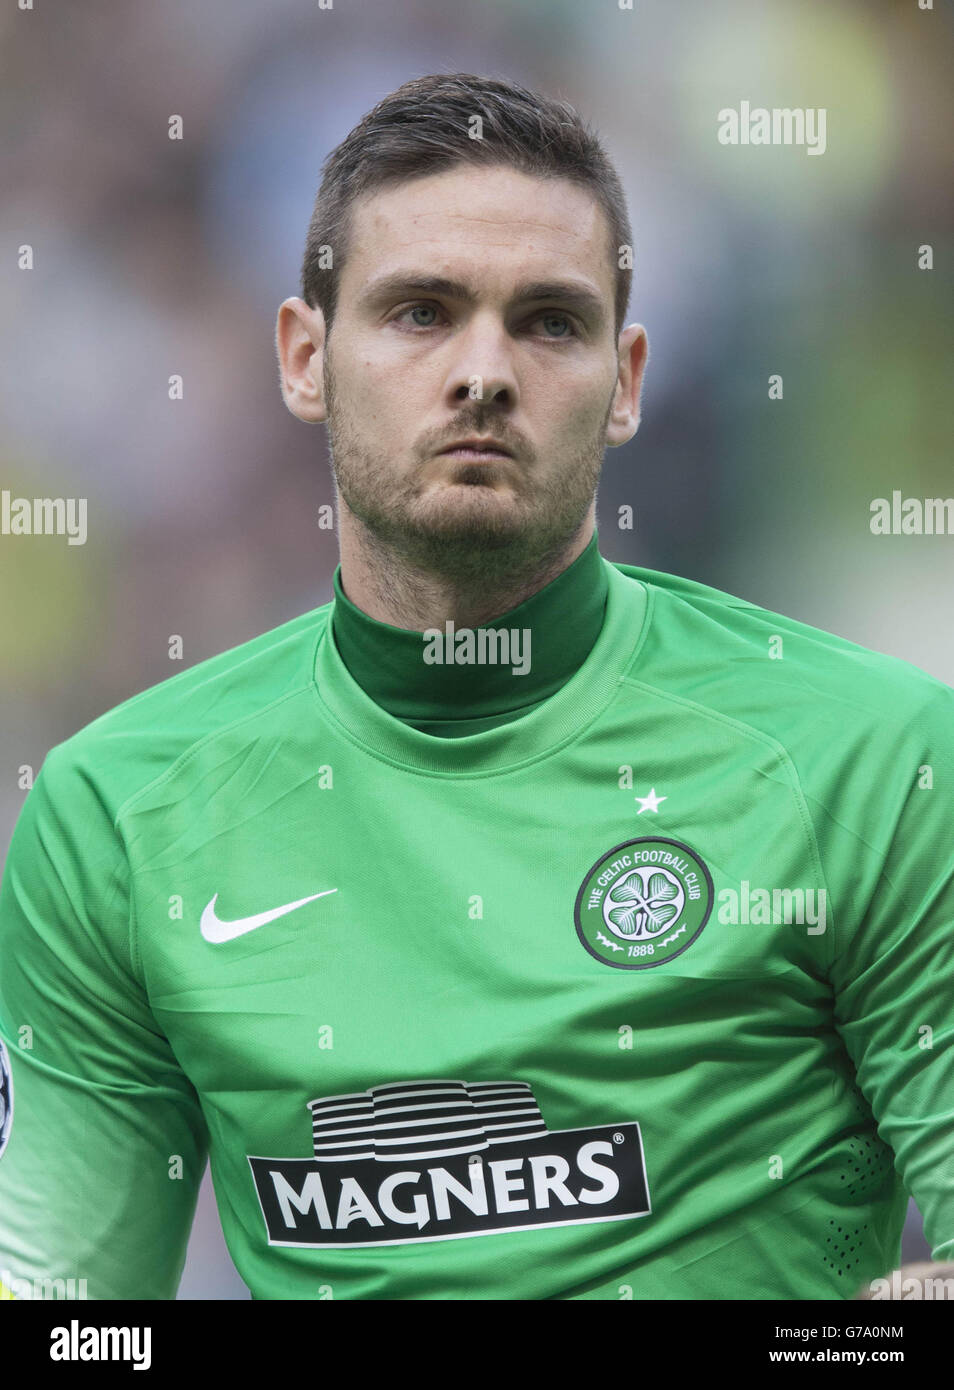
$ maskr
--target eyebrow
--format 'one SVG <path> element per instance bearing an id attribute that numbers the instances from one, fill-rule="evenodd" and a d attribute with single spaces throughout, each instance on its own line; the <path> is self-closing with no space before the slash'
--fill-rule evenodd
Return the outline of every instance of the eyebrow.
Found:
<path id="1" fill-rule="evenodd" d="M 413 272 L 396 271 L 373 280 L 366 286 L 360 297 L 360 302 L 371 307 L 406 293 L 442 295 L 469 304 L 476 302 L 477 296 L 471 288 L 461 282 L 443 277 Z M 527 282 L 517 287 L 513 297 L 516 302 L 556 301 L 571 306 L 601 322 L 606 313 L 602 298 L 597 292 L 582 282 L 560 280 Z"/>

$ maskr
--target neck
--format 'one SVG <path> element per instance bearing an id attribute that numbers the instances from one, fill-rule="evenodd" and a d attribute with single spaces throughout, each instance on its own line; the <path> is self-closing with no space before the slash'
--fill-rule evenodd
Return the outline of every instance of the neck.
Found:
<path id="1" fill-rule="evenodd" d="M 339 497 L 340 584 L 348 599 L 369 617 L 398 628 L 419 631 L 443 626 L 448 619 L 458 628 L 483 626 L 529 599 L 565 571 L 585 550 L 595 532 L 595 503 L 591 507 L 578 530 L 572 536 L 533 552 L 523 540 L 503 549 L 478 549 L 468 554 L 458 549 L 452 557 L 452 570 L 441 567 L 439 562 L 423 562 L 393 548 L 368 530 Z"/>
<path id="2" fill-rule="evenodd" d="M 374 619 L 354 604 L 342 588 L 340 564 L 334 572 L 330 636 L 340 662 L 372 701 L 393 717 L 433 736 L 457 738 L 491 729 L 525 716 L 556 694 L 582 667 L 602 630 L 608 594 L 607 565 L 600 555 L 595 531 L 588 545 L 570 566 L 531 597 L 484 625 L 478 624 L 462 634 L 463 623 L 448 640 L 443 621 L 433 628 L 446 639 L 434 646 L 433 636 L 422 643 L 423 630 L 403 628 Z"/>

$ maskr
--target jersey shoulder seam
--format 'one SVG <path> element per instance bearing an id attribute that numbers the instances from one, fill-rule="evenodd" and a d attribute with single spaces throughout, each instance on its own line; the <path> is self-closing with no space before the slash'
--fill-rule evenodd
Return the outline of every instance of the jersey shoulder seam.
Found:
<path id="1" fill-rule="evenodd" d="M 267 703 L 236 717 L 230 721 L 207 731 L 176 756 L 170 764 L 141 787 L 127 796 L 117 809 L 114 819 L 114 824 L 118 823 L 120 817 L 133 807 L 134 803 L 159 786 L 181 768 L 206 745 L 225 734 L 277 708 L 282 704 L 307 692 L 309 686 L 307 682 L 290 690 Z"/>
<path id="2" fill-rule="evenodd" d="M 816 872 L 826 893 L 826 901 L 830 901 L 828 886 L 814 825 L 808 806 L 808 801 L 795 764 L 785 745 L 771 735 L 745 722 L 708 707 L 695 700 L 677 694 L 631 675 L 624 675 L 619 683 L 650 691 L 662 699 L 682 705 L 751 739 L 770 749 L 785 769 L 792 789 Z M 832 926 L 832 936 L 828 951 L 829 956 L 834 955 L 834 939 L 837 933 L 837 921 Z"/>
<path id="3" fill-rule="evenodd" d="M 211 741 L 234 729 L 275 709 L 288 701 L 309 693 L 313 682 L 312 674 L 317 644 L 326 626 L 326 621 L 319 625 L 319 632 L 311 649 L 311 664 L 304 683 L 269 702 L 209 731 L 194 741 L 175 758 L 163 771 L 152 778 L 143 786 L 125 798 L 117 809 L 113 818 L 113 829 L 121 846 L 128 870 L 131 861 L 120 819 L 140 800 L 187 764 L 189 760 Z M 129 895 L 129 912 L 127 926 L 130 959 L 137 976 L 145 987 L 136 919 L 133 876 L 130 869 L 128 873 Z"/>

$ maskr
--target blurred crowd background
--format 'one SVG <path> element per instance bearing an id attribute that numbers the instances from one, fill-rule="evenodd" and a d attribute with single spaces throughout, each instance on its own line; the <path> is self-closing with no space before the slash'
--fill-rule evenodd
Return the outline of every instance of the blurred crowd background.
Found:
<path id="1" fill-rule="evenodd" d="M 88 498 L 88 543 L 0 536 L 0 850 L 5 847 L 23 799 L 16 772 L 120 700 L 330 599 L 336 534 L 317 529 L 318 506 L 334 500 L 323 429 L 303 427 L 282 406 L 272 338 L 278 303 L 296 292 L 304 239 L 323 159 L 376 101 L 411 76 L 455 70 L 502 76 L 570 101 L 601 131 L 628 190 L 636 250 L 630 318 L 647 326 L 651 349 L 638 436 L 608 455 L 599 498 L 600 548 L 608 558 L 686 575 L 909 661 L 954 684 L 954 536 L 873 536 L 868 525 L 873 497 L 951 495 L 954 13 L 946 2 L 924 11 L 915 0 L 634 1 L 478 0 L 457 7 L 435 0 L 254 0 L 38 0 L 33 11 L 6 5 L 0 15 L 0 314 L 5 352 L 0 384 L 0 485 L 15 495 Z M 718 110 L 753 105 L 827 109 L 827 149 L 724 146 L 716 140 Z M 180 1298 L 248 1297 L 224 1250 L 207 1173 Z M 904 1256 L 930 1257 L 912 1206 Z M 635 506 L 635 530 L 617 530 L 617 507 Z M 169 662 L 169 634 L 184 637 L 184 662 Z M 918 247 L 934 247 L 935 270 L 918 270 Z M 168 377 L 183 375 L 184 400 L 168 400 Z M 783 377 L 784 400 L 769 400 L 768 377 Z M 168 139 L 169 116 L 183 117 L 183 140 Z M 34 269 L 19 269 L 18 249 L 33 246 Z"/>

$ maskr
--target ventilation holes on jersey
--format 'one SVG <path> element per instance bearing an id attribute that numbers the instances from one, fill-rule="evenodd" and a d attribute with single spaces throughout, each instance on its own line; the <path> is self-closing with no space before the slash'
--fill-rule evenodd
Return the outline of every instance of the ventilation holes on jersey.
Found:
<path id="1" fill-rule="evenodd" d="M 835 1234 L 828 1237 L 826 1244 L 833 1247 L 831 1251 L 832 1258 L 824 1258 L 823 1263 L 835 1271 L 839 1278 L 856 1268 L 860 1260 L 860 1249 L 863 1244 L 860 1238 L 868 1231 L 868 1224 L 864 1223 L 860 1228 L 854 1228 L 837 1226 L 834 1218 L 830 1218 L 828 1224 L 835 1229 Z"/>

